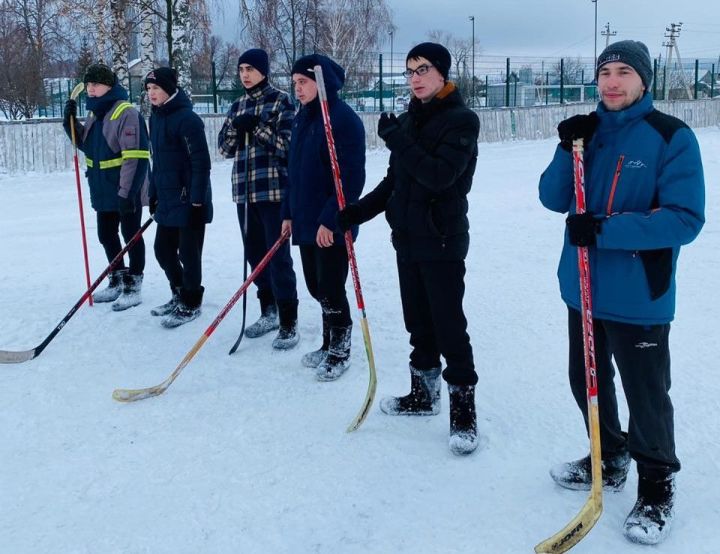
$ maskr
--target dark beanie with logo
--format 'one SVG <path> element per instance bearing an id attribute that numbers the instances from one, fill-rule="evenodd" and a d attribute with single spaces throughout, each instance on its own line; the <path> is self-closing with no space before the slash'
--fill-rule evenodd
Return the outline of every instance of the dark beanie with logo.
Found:
<path id="1" fill-rule="evenodd" d="M 164 90 L 168 95 L 172 96 L 177 90 L 177 74 L 174 69 L 167 67 L 161 67 L 151 70 L 145 77 L 144 82 L 145 88 L 150 83 L 155 84 Z"/>
<path id="2" fill-rule="evenodd" d="M 84 75 L 83 82 L 85 84 L 92 82 L 93 83 L 103 84 L 112 87 L 118 82 L 116 76 L 110 67 L 104 64 L 99 63 L 90 65 L 86 70 Z"/>
<path id="3" fill-rule="evenodd" d="M 611 44 L 602 51 L 598 58 L 597 62 L 595 75 L 597 79 L 600 68 L 609 63 L 617 62 L 626 64 L 632 67 L 639 75 L 646 90 L 649 89 L 653 79 L 653 71 L 652 64 L 648 48 L 645 44 L 639 41 L 627 40 L 623 40 Z"/>
<path id="4" fill-rule="evenodd" d="M 409 51 L 406 58 L 406 62 L 411 59 L 422 57 L 428 60 L 441 74 L 445 80 L 448 80 L 449 73 L 451 65 L 451 56 L 448 50 L 443 46 L 439 44 L 430 42 L 425 42 L 417 45 Z"/>
<path id="5" fill-rule="evenodd" d="M 268 77 L 269 71 L 269 60 L 267 52 L 261 49 L 249 49 L 240 56 L 238 60 L 238 69 L 241 64 L 247 64 L 253 67 L 263 75 Z"/>

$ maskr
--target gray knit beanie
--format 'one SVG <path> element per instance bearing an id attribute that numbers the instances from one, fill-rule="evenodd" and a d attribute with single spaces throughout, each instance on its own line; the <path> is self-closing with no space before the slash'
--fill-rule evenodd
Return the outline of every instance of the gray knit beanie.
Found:
<path id="1" fill-rule="evenodd" d="M 622 40 L 611 44 L 602 51 L 597 60 L 595 76 L 597 78 L 600 68 L 609 63 L 615 62 L 624 63 L 632 67 L 639 75 L 647 91 L 653 79 L 653 71 L 652 64 L 647 46 L 643 43 L 639 41 L 627 40 Z"/>

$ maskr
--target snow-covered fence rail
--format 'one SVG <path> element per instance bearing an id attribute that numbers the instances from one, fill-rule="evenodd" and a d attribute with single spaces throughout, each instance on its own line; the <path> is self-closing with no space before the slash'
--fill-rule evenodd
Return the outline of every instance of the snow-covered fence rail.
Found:
<path id="1" fill-rule="evenodd" d="M 72 168 L 72 147 L 64 133 L 60 118 L 24 121 L 0 121 L 0 174 L 34 171 L 49 173 Z M 588 112 L 594 108 L 594 104 L 565 104 L 547 106 L 483 109 L 477 111 L 480 121 L 480 142 L 496 142 L 512 140 L 528 140 L 555 137 L 558 122 L 575 114 Z M 693 128 L 720 125 L 720 99 L 710 100 L 656 101 L 655 106 L 661 111 L 680 118 Z M 202 114 L 209 147 L 214 159 L 219 159 L 216 146 L 218 133 L 225 116 L 221 114 Z M 379 113 L 363 112 L 359 113 L 366 129 L 366 143 L 369 148 L 378 148 L 384 146 L 377 136 L 376 131 Z"/>

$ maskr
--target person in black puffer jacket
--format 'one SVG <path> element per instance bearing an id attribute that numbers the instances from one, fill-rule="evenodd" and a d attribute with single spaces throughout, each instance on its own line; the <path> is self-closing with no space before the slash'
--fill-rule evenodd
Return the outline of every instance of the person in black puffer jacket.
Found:
<path id="1" fill-rule="evenodd" d="M 203 296 L 201 259 L 206 225 L 212 221 L 213 212 L 210 179 L 211 163 L 202 120 L 192 110 L 192 104 L 184 91 L 177 86 L 177 75 L 172 68 L 162 67 L 149 71 L 144 82 L 152 107 L 150 122 L 150 138 L 153 164 L 150 181 L 150 209 L 158 225 L 154 246 L 156 258 L 168 278 L 173 295 L 169 302 L 152 310 L 154 316 L 163 316 L 162 325 L 167 328 L 177 327 L 198 317 Z"/>
<path id="2" fill-rule="evenodd" d="M 447 80 L 452 58 L 446 48 L 436 43 L 420 43 L 407 54 L 405 73 L 414 96 L 406 113 L 399 116 L 382 113 L 377 131 L 391 152 L 387 175 L 375 189 L 355 204 L 351 204 L 338 214 L 338 224 L 343 229 L 364 222 L 384 211 L 392 232 L 392 241 L 396 251 L 404 319 L 412 348 L 410 357 L 411 391 L 407 396 L 382 399 L 380 408 L 390 415 L 433 415 L 439 413 L 441 356 L 445 357 L 446 367 L 442 375 L 448 384 L 450 400 L 450 449 L 457 454 L 468 454 L 477 447 L 477 430 L 474 394 L 477 377 L 462 304 L 464 293 L 465 258 L 469 248 L 468 195 L 476 166 L 479 120 L 476 114 L 466 107 L 457 88 Z"/>

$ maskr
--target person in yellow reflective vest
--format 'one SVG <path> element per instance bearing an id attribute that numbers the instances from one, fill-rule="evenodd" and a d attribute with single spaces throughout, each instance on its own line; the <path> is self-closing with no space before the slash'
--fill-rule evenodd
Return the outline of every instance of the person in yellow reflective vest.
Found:
<path id="1" fill-rule="evenodd" d="M 148 204 L 148 183 L 149 153 L 147 128 L 143 116 L 128 101 L 128 93 L 119 83 L 111 68 L 103 64 L 94 64 L 89 66 L 84 76 L 87 94 L 86 106 L 88 114 L 83 124 L 77 120 L 77 101 L 70 99 L 65 105 L 63 127 L 71 138 L 71 120 L 75 127 L 75 138 L 78 148 L 85 154 L 86 168 L 85 174 L 89 185 L 91 205 L 96 210 L 98 238 L 105 251 L 108 261 L 113 260 L 122 249 L 118 230 L 126 243 L 136 234 L 141 224 L 142 206 Z M 122 311 L 141 303 L 141 288 L 145 263 L 145 245 L 142 237 L 129 252 L 129 268 L 123 261 L 110 273 L 108 287 L 94 294 L 93 299 L 96 303 L 111 302 L 113 311 Z"/>

